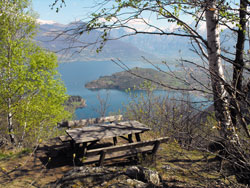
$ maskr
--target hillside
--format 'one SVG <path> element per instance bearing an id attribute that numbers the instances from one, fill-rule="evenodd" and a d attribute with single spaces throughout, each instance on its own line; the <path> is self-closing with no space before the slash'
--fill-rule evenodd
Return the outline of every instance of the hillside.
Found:
<path id="1" fill-rule="evenodd" d="M 38 33 L 35 39 L 39 45 L 51 51 L 56 52 L 60 62 L 65 62 L 88 61 L 100 61 L 113 59 L 118 58 L 125 61 L 132 61 L 141 60 L 142 55 L 148 59 L 154 60 L 158 58 L 152 54 L 139 49 L 134 45 L 130 43 L 123 41 L 119 40 L 115 40 L 107 41 L 104 46 L 102 50 L 98 53 L 95 52 L 100 44 L 93 45 L 83 48 L 81 47 L 90 43 L 94 43 L 100 39 L 102 33 L 99 31 L 91 31 L 90 33 L 81 35 L 81 37 L 74 40 L 74 41 L 68 38 L 68 35 L 65 34 L 58 38 L 55 38 L 64 31 L 72 29 L 77 27 L 77 23 L 74 23 L 66 25 L 55 23 L 49 24 L 40 24 L 39 27 Z"/>
<path id="2" fill-rule="evenodd" d="M 134 74 L 132 74 L 126 71 L 115 73 L 110 76 L 103 76 L 96 80 L 89 82 L 85 84 L 85 87 L 89 89 L 115 89 L 124 90 L 128 88 L 132 88 L 141 89 L 142 84 L 146 81 L 142 78 L 147 78 L 147 79 L 156 81 L 157 82 L 169 85 L 176 86 L 184 87 L 186 86 L 175 78 L 169 75 L 150 68 L 140 68 L 136 67 L 130 70 Z M 157 89 L 164 89 L 163 87 L 155 83 L 151 84 Z M 181 71 L 176 73 L 181 74 Z M 138 76 L 134 75 L 139 75 L 139 78 Z"/>
<path id="3" fill-rule="evenodd" d="M 55 23 L 50 23 L 42 22 L 39 26 L 39 31 L 36 39 L 40 45 L 51 51 L 57 52 L 60 61 L 64 62 L 83 61 L 96 61 L 109 60 L 112 58 L 119 58 L 124 61 L 127 60 L 142 60 L 142 56 L 150 60 L 157 60 L 161 59 L 171 61 L 175 61 L 181 57 L 184 58 L 199 62 L 201 58 L 189 50 L 193 48 L 190 39 L 184 37 L 180 37 L 165 35 L 136 35 L 128 37 L 121 37 L 130 34 L 128 31 L 122 28 L 112 30 L 109 35 L 109 39 L 120 38 L 119 40 L 111 40 L 105 43 L 103 50 L 97 54 L 96 50 L 100 43 L 96 45 L 95 42 L 101 39 L 102 32 L 99 30 L 95 30 L 88 33 L 89 34 L 84 33 L 80 36 L 73 38 L 75 41 L 69 40 L 73 33 L 64 34 L 60 37 L 55 39 L 56 36 L 63 31 L 72 29 L 85 24 L 84 22 L 76 22 L 66 25 Z M 232 53 L 234 52 L 233 43 L 234 37 L 228 37 L 232 35 L 232 33 L 226 29 L 219 35 L 223 40 L 223 46 Z M 95 44 L 83 49 L 76 46 L 83 46 L 90 43 Z M 198 28 L 202 35 L 205 35 L 203 28 Z M 246 42 L 246 50 L 249 50 L 249 44 Z M 167 28 L 165 32 L 171 32 L 171 28 Z M 69 48 L 65 51 L 60 51 L 65 48 Z"/>

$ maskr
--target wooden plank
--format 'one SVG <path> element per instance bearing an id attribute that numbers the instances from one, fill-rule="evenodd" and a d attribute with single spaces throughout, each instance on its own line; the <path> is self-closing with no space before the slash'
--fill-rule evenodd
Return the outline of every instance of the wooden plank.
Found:
<path id="1" fill-rule="evenodd" d="M 90 150 L 87 151 L 86 156 L 87 157 L 98 155 L 99 155 L 101 151 L 105 149 L 107 153 L 110 153 L 119 151 L 132 150 L 138 148 L 149 146 L 151 145 L 153 148 L 153 146 L 157 140 L 160 143 L 166 143 L 169 139 L 169 137 L 163 137 L 158 139 L 147 141 L 135 143 L 126 144 L 118 146 L 113 146 L 102 148 L 101 148 Z"/>
<path id="2" fill-rule="evenodd" d="M 111 116 L 96 118 L 85 119 L 70 121 L 67 122 L 67 127 L 82 126 L 84 126 L 94 124 L 100 123 L 109 122 L 121 121 L 123 118 L 123 116 L 121 115 L 114 115 L 116 116 Z"/>
<path id="3" fill-rule="evenodd" d="M 103 165 L 104 161 L 120 158 L 126 157 L 137 156 L 138 153 L 142 153 L 142 155 L 149 154 L 155 154 L 155 153 L 159 147 L 160 143 L 164 143 L 168 141 L 170 139 L 167 137 L 163 137 L 163 138 L 137 143 L 126 144 L 121 146 L 116 146 L 101 148 L 93 150 L 87 151 L 87 152 L 86 156 L 89 157 L 82 162 L 85 164 L 96 162 L 97 162 L 101 165 Z"/>
<path id="4" fill-rule="evenodd" d="M 139 153 L 145 154 L 147 153 L 151 154 L 153 146 L 146 146 L 148 147 L 138 148 L 134 148 L 129 150 L 121 151 L 116 152 L 108 153 L 106 149 L 105 157 L 104 161 L 120 158 L 124 158 L 128 157 L 135 156 Z M 86 158 L 83 162 L 85 164 L 96 162 L 99 162 L 100 158 L 99 155 L 97 155 L 90 157 Z"/>
<path id="5" fill-rule="evenodd" d="M 68 142 L 73 139 L 68 135 L 62 135 L 64 136 L 59 136 L 59 139 L 63 142 Z"/>
<path id="6" fill-rule="evenodd" d="M 150 130 L 151 129 L 147 127 L 143 124 L 136 121 L 127 121 L 125 122 L 113 123 L 106 125 L 108 124 L 98 124 L 81 128 L 78 128 L 66 130 L 67 134 L 77 143 L 90 142 L 88 141 L 100 140 L 104 138 L 110 138 L 118 136 L 126 135 L 136 133 L 142 133 L 142 132 Z"/>

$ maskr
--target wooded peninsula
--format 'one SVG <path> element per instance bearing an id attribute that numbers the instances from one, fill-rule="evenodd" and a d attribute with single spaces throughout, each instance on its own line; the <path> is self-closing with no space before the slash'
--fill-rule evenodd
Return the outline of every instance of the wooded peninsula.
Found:
<path id="1" fill-rule="evenodd" d="M 92 90 L 103 89 L 112 89 L 125 90 L 129 88 L 132 88 L 136 90 L 145 90 L 145 81 L 151 83 L 150 87 L 159 90 L 168 90 L 172 88 L 187 88 L 194 85 L 198 83 L 194 79 L 193 81 L 191 74 L 200 74 L 200 71 L 191 71 L 188 73 L 184 70 L 178 70 L 166 72 L 164 71 L 158 71 L 154 69 L 150 68 L 144 68 L 136 67 L 131 69 L 120 72 L 115 73 L 109 76 L 102 76 L 98 79 L 92 81 L 85 84 L 85 87 Z M 208 81 L 208 78 L 205 78 L 200 75 L 195 75 L 198 76 L 200 81 L 202 81 L 205 85 Z"/>
<path id="2" fill-rule="evenodd" d="M 163 86 L 166 85 L 173 85 L 177 87 L 184 87 L 185 85 L 186 84 L 182 83 L 176 78 L 172 76 L 156 70 L 149 68 L 143 68 L 135 67 L 128 71 L 124 71 L 115 73 L 109 76 L 102 76 L 98 79 L 87 83 L 85 85 L 86 88 L 91 89 L 115 89 L 124 90 L 130 88 L 134 88 L 138 90 L 144 90 L 143 85 L 145 82 L 145 78 L 149 81 L 153 80 L 152 84 L 151 86 L 156 89 L 167 89 Z M 182 72 L 175 72 L 180 76 L 181 76 Z"/>

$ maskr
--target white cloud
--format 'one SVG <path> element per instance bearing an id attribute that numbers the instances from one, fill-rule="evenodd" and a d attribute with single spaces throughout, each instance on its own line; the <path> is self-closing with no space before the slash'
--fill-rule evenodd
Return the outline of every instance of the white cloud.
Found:
<path id="1" fill-rule="evenodd" d="M 113 17 L 111 18 L 110 22 L 109 22 L 103 17 L 102 17 L 98 19 L 98 22 L 104 22 L 102 23 L 108 22 L 106 23 L 112 23 L 117 21 L 117 18 Z"/>
<path id="2" fill-rule="evenodd" d="M 56 22 L 52 20 L 45 20 L 38 19 L 36 20 L 37 22 L 38 23 L 43 25 L 44 24 L 55 24 Z"/>
<path id="3" fill-rule="evenodd" d="M 154 27 L 150 27 L 147 23 L 151 24 L 149 22 L 149 20 L 145 20 L 144 18 L 145 22 L 143 20 L 139 19 L 134 19 L 132 20 L 131 20 L 125 24 L 129 27 L 134 28 L 138 31 L 151 32 L 155 31 L 156 29 Z M 126 28 L 127 32 L 132 32 L 134 31 L 128 28 L 127 30 Z"/>
<path id="4" fill-rule="evenodd" d="M 136 29 L 137 31 L 141 31 L 150 32 L 157 30 L 155 28 L 151 27 L 148 25 L 146 24 L 149 23 L 150 25 L 149 20 L 144 19 L 145 21 L 145 22 L 141 19 L 132 19 L 127 22 L 121 23 L 123 22 L 119 22 L 117 18 L 113 17 L 112 17 L 110 21 L 108 21 L 103 17 L 98 19 L 98 22 L 102 22 L 104 23 L 111 24 L 111 25 L 116 22 L 117 22 L 117 26 L 124 25 L 122 26 L 126 26 Z M 132 32 L 135 30 L 127 28 L 125 30 L 128 32 Z"/>

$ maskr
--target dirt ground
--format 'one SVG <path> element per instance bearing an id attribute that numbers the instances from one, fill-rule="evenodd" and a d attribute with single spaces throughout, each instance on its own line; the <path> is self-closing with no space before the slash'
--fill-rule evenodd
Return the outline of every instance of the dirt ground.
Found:
<path id="1" fill-rule="evenodd" d="M 184 187 L 182 188 L 191 187 L 240 187 L 236 186 L 234 177 L 222 177 L 219 172 L 219 162 L 214 160 L 214 156 L 194 150 L 189 150 L 182 149 L 175 141 L 167 144 L 162 144 L 157 154 L 156 158 L 152 163 L 152 159 L 141 160 L 137 161 L 140 165 L 145 166 L 158 171 L 161 175 L 165 184 L 169 187 Z M 72 154 L 60 152 L 54 157 L 48 157 L 48 148 L 46 144 L 41 144 L 36 152 L 26 153 L 16 156 L 4 158 L 0 160 L 0 187 L 16 188 L 17 187 L 33 188 L 38 187 L 46 187 L 46 184 L 53 182 L 62 177 L 64 173 L 72 169 L 76 166 L 72 159 Z M 56 143 L 51 143 L 49 144 L 53 145 Z"/>

